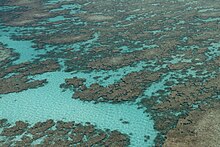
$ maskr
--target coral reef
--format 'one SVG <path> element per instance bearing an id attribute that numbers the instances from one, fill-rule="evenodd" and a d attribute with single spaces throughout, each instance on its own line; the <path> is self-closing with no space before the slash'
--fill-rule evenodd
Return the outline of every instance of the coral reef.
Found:
<path id="1" fill-rule="evenodd" d="M 37 146 L 41 147 L 46 146 L 60 146 L 65 147 L 74 146 L 96 146 L 125 147 L 129 145 L 129 138 L 127 134 L 123 134 L 116 130 L 112 131 L 108 130 L 103 130 L 99 129 L 95 126 L 89 123 L 84 124 L 73 122 L 55 121 L 51 119 L 44 122 L 38 122 L 32 125 L 26 122 L 20 121 L 15 122 L 15 125 L 6 126 L 0 127 L 4 129 L 3 130 L 0 135 L 1 138 L 0 143 L 1 146 Z M 6 124 L 7 120 L 4 119 L 0 120 L 1 124 Z"/>
<path id="2" fill-rule="evenodd" d="M 11 36 L 14 40 L 28 40 L 34 43 L 33 47 L 37 50 L 46 50 L 45 54 L 39 55 L 39 59 L 32 62 L 14 65 L 11 58 L 13 53 L 4 47 L 0 47 L 0 66 L 0 79 L 0 94 L 19 92 L 26 89 L 42 86 L 47 80 L 32 80 L 27 77 L 61 69 L 56 60 L 62 61 L 65 72 L 77 72 L 88 73 L 104 71 L 110 71 L 114 72 L 125 67 L 132 67 L 139 63 L 143 63 L 142 69 L 125 74 L 119 81 L 104 87 L 96 82 L 85 85 L 86 79 L 80 79 L 76 77 L 65 79 L 65 83 L 59 86 L 64 89 L 70 88 L 74 92 L 73 97 L 84 101 L 107 102 L 116 103 L 129 101 L 135 103 L 137 98 L 141 98 L 140 106 L 151 115 L 154 122 L 154 128 L 159 132 L 155 140 L 155 146 L 205 146 L 210 145 L 215 146 L 219 144 L 217 123 L 220 85 L 218 81 L 220 81 L 219 71 L 220 61 L 219 43 L 220 38 L 219 15 L 219 1 L 188 0 L 176 1 L 169 0 L 117 1 L 111 0 L 107 1 L 99 0 L 91 2 L 84 0 L 64 1 L 57 3 L 46 3 L 40 0 L 33 1 L 21 0 L 0 1 L 0 6 L 18 6 L 11 11 L 3 11 L 0 15 L 5 26 L 23 27 L 22 31 L 17 28 L 17 33 Z M 92 137 L 83 146 L 99 143 L 98 145 L 119 146 L 123 144 L 118 143 L 110 144 L 111 140 L 124 139 L 118 132 L 101 133 Z M 56 138 L 55 142 L 66 146 L 72 143 L 79 146 L 78 142 L 84 141 L 82 133 L 72 134 L 73 142 L 64 142 Z M 53 136 L 46 140 L 46 145 L 54 145 Z M 14 132 L 19 134 L 27 128 L 20 129 L 17 125 Z M 67 129 L 56 134 L 68 134 Z M 24 140 L 30 143 L 30 138 L 26 136 Z M 63 8 L 64 5 L 72 5 L 71 8 Z M 40 126 L 46 124 L 38 124 L 41 129 L 49 129 Z M 0 121 L 1 126 L 4 126 L 4 121 Z M 211 129 L 206 128 L 213 123 Z M 46 49 L 53 46 L 53 50 Z"/>

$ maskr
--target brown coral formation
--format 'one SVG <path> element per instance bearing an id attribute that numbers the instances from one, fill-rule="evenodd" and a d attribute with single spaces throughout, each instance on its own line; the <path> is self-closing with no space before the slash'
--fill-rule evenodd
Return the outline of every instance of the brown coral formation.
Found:
<path id="1" fill-rule="evenodd" d="M 7 128 L 4 129 L 1 134 L 3 136 L 13 136 L 20 135 L 26 131 L 28 124 L 24 122 L 20 121 L 16 121 L 18 122 L 15 122 L 15 126 L 14 126 Z"/>
<path id="2" fill-rule="evenodd" d="M 153 82 L 159 79 L 162 73 L 161 72 L 153 73 L 149 71 L 140 71 L 142 72 L 137 72 L 131 73 L 126 76 L 122 78 L 120 82 L 110 85 L 106 87 L 102 86 L 97 83 L 90 85 L 90 87 L 87 87 L 83 86 L 83 82 L 85 81 L 85 80 L 74 78 L 65 80 L 66 83 L 64 87 L 68 87 L 68 85 L 73 85 L 77 88 L 80 88 L 73 94 L 73 98 L 80 99 L 86 101 L 95 101 L 97 102 L 102 101 L 115 102 L 130 101 L 134 101 L 144 90 L 146 85 L 148 85 Z M 82 85 L 83 87 L 83 89 L 82 90 Z"/>
<path id="3" fill-rule="evenodd" d="M 46 60 L 41 62 L 35 63 L 28 62 L 10 66 L 11 67 L 4 68 L 2 67 L 0 75 L 1 79 L 0 80 L 0 94 L 5 94 L 15 92 L 19 92 L 32 88 L 36 88 L 44 85 L 47 81 L 46 79 L 40 80 L 32 80 L 28 77 L 35 75 L 53 71 L 58 70 L 60 69 L 60 65 L 55 61 L 51 60 Z M 10 76 L 8 75 L 13 74 Z"/>
<path id="4" fill-rule="evenodd" d="M 84 82 L 87 80 L 85 79 L 78 78 L 76 77 L 72 77 L 74 78 L 69 78 L 65 79 L 65 83 L 60 85 L 61 88 L 71 88 L 73 86 L 75 88 L 80 88 L 85 87 Z"/>
<path id="5" fill-rule="evenodd" d="M 1 85 L 0 86 L 0 94 L 4 94 L 16 92 L 21 92 L 21 91 L 33 88 L 36 88 L 42 86 L 46 83 L 47 83 L 47 80 L 46 79 L 42 80 L 38 80 L 32 81 L 26 77 L 18 76 L 14 76 L 9 78 L 4 79 L 4 78 L 0 80 Z"/>
<path id="6" fill-rule="evenodd" d="M 73 122 L 69 122 L 59 121 L 56 122 L 50 119 L 44 122 L 38 122 L 32 126 L 22 121 L 17 121 L 14 126 L 7 127 L 3 127 L 3 130 L 0 135 L 3 139 L 0 143 L 1 146 L 33 146 L 33 145 L 41 147 L 48 146 L 63 146 L 61 147 L 80 146 L 96 146 L 125 147 L 129 145 L 129 137 L 125 134 L 123 134 L 118 131 L 106 131 L 98 129 L 93 125 L 89 123 L 85 125 Z M 17 136 L 21 139 L 16 139 Z"/>
<path id="7" fill-rule="evenodd" d="M 28 132 L 34 135 L 40 133 L 44 132 L 50 128 L 55 125 L 54 121 L 50 119 L 50 120 L 45 121 L 47 122 L 39 122 L 35 124 L 34 125 L 34 126 L 29 128 Z"/>

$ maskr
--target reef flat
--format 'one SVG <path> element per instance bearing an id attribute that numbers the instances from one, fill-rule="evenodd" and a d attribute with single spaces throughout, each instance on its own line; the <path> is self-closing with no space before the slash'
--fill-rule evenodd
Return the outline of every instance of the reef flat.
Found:
<path id="1" fill-rule="evenodd" d="M 44 96 L 52 101 L 47 104 L 40 103 L 38 108 L 33 107 L 44 115 L 49 115 L 48 104 L 54 111 L 54 119 L 50 120 L 54 124 L 58 121 L 63 121 L 57 109 L 57 102 L 72 105 L 67 108 L 59 107 L 63 110 L 70 110 L 77 111 L 80 119 L 75 118 L 80 123 L 85 122 L 87 116 L 80 116 L 89 111 L 98 113 L 92 115 L 90 122 L 97 124 L 96 129 L 101 129 L 102 135 L 98 145 L 109 146 L 105 144 L 115 127 L 118 135 L 122 137 L 118 146 L 164 146 L 169 147 L 184 146 L 205 147 L 209 145 L 214 146 L 219 146 L 218 131 L 220 78 L 220 14 L 220 4 L 218 0 L 209 1 L 197 0 L 193 1 L 189 0 L 131 0 L 127 1 L 123 0 L 97 0 L 93 1 L 81 0 L 70 0 L 66 1 L 52 0 L 37 0 L 33 1 L 21 0 L 0 1 L 0 11 L 1 25 L 0 40 L 1 44 L 0 49 L 0 87 L 1 101 L 14 107 L 12 95 L 16 97 L 16 101 L 28 101 L 22 97 L 35 92 L 44 91 L 46 92 L 38 98 L 41 103 Z M 117 110 L 123 111 L 125 117 L 131 121 L 117 117 Z M 68 146 L 68 143 L 76 145 L 65 138 L 71 137 L 66 135 L 63 141 L 63 146 Z M 4 144 L 11 143 L 6 136 L 0 141 Z M 40 120 L 44 121 L 46 116 L 41 117 L 30 124 L 37 124 Z M 10 121 L 12 117 L 2 112 L 2 116 Z M 26 115 L 20 115 L 18 121 L 24 121 Z M 78 111 L 77 104 L 88 110 Z M 69 113 L 62 111 L 63 115 L 73 119 Z M 28 45 L 28 49 L 22 49 L 19 44 Z M 5 130 L 9 129 L 3 128 L 0 138 L 4 135 Z M 66 95 L 62 100 L 57 97 L 62 95 Z M 4 105 L 4 112 L 10 111 Z M 107 125 L 111 131 L 104 131 Z M 110 125 L 112 120 L 118 125 Z M 115 139 L 110 140 L 114 143 L 109 143 L 115 145 Z M 39 111 L 45 108 L 48 112 Z M 114 109 L 111 114 L 108 108 Z M 146 122 L 147 128 L 142 129 Z M 139 116 L 135 123 L 135 116 Z M 25 54 L 28 60 L 24 61 Z M 87 144 L 80 142 L 82 146 Z M 121 107 L 128 108 L 126 111 Z M 106 119 L 103 124 L 102 118 Z M 100 108 L 101 112 L 95 109 Z M 27 115 L 35 115 L 31 113 Z"/>

